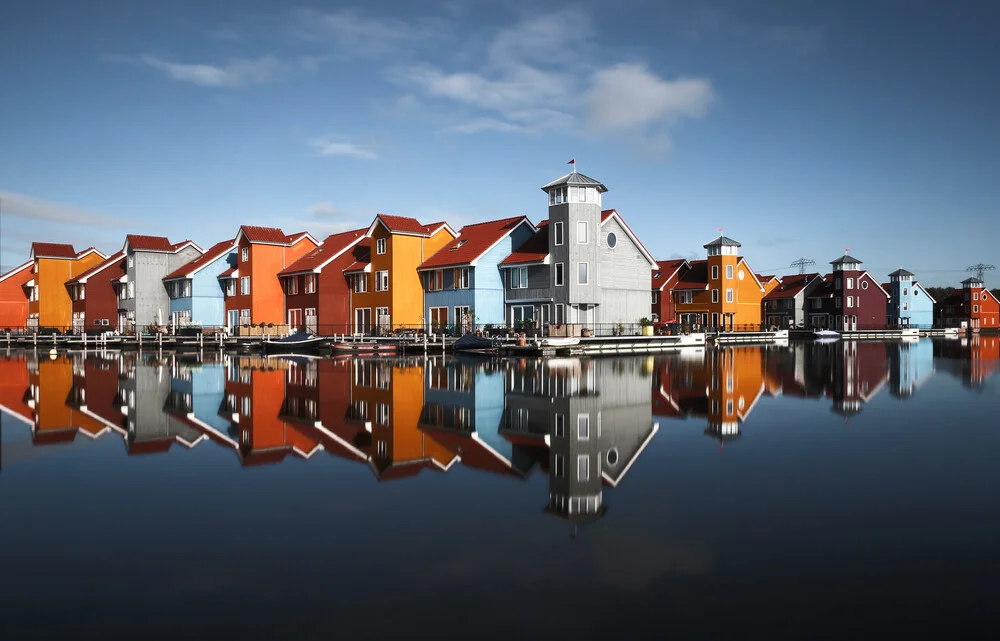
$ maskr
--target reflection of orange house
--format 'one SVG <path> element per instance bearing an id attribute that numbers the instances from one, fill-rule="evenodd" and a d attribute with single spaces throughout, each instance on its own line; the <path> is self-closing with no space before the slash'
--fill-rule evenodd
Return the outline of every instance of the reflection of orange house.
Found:
<path id="1" fill-rule="evenodd" d="M 28 261 L 21 265 L 0 276 L 0 330 L 12 329 L 24 327 L 27 323 L 29 304 L 28 296 L 24 286 L 33 279 L 32 267 L 34 261 Z"/>
<path id="2" fill-rule="evenodd" d="M 72 321 L 72 303 L 69 292 L 65 286 L 67 281 L 105 260 L 107 256 L 92 247 L 77 253 L 71 244 L 32 243 L 30 258 L 33 262 L 33 279 L 24 286 L 30 295 L 27 325 L 34 327 L 51 328 L 66 330 L 70 328 Z"/>
<path id="3" fill-rule="evenodd" d="M 683 273 L 674 288 L 675 315 L 678 321 L 687 324 L 699 324 L 711 327 L 738 329 L 759 329 L 761 324 L 761 301 L 767 290 L 743 257 L 736 254 L 740 243 L 725 236 L 721 236 L 704 246 L 708 255 L 707 260 L 690 261 L 688 270 Z"/>
<path id="4" fill-rule="evenodd" d="M 28 363 L 29 381 L 28 404 L 33 410 L 32 440 L 37 445 L 44 445 L 73 441 L 78 428 L 84 435 L 96 438 L 108 429 L 98 421 L 75 408 L 70 402 L 74 385 L 74 361 L 63 355 L 56 358 L 43 358 L 34 364 Z M 83 378 L 82 359 L 79 359 L 79 373 L 81 384 Z"/>
<path id="5" fill-rule="evenodd" d="M 953 340 L 935 341 L 933 347 L 936 369 L 944 369 L 960 379 L 965 386 L 978 389 L 988 379 L 1000 371 L 1000 336 L 985 336 L 977 333 L 970 337 Z"/>

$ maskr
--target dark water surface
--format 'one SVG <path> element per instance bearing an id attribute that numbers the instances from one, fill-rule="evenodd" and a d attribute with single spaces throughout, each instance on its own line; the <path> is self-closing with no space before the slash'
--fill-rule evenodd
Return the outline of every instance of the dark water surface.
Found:
<path id="1" fill-rule="evenodd" d="M 725 348 L 654 357 L 477 360 L 421 357 L 359 360 L 99 353 L 60 355 L 0 352 L 0 406 L 3 410 L 0 485 L 0 638 L 230 638 L 325 639 L 433 638 L 578 639 L 632 635 L 680 638 L 996 638 L 1000 561 L 1000 339 L 963 340 Z"/>

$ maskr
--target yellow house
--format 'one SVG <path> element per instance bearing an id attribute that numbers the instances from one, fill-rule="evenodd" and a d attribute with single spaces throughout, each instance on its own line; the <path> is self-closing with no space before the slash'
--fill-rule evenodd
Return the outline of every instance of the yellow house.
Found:
<path id="1" fill-rule="evenodd" d="M 72 301 L 65 283 L 76 276 L 104 261 L 108 257 L 92 247 L 77 253 L 71 244 L 63 244 L 34 242 L 32 246 L 30 257 L 33 262 L 33 278 L 24 285 L 29 297 L 27 327 L 66 330 L 72 327 Z"/>
<path id="2" fill-rule="evenodd" d="M 456 232 L 445 222 L 424 225 L 412 218 L 379 214 L 372 223 L 367 233 L 370 244 L 370 261 L 360 276 L 365 279 L 364 292 L 358 292 L 357 283 L 352 289 L 352 317 L 355 322 L 355 331 L 367 331 L 375 325 L 384 331 L 399 328 L 419 328 L 424 325 L 423 310 L 423 288 L 417 268 L 428 258 L 457 237 Z"/>
<path id="3" fill-rule="evenodd" d="M 744 257 L 736 255 L 740 243 L 724 235 L 703 246 L 707 251 L 707 260 L 690 261 L 687 270 L 682 274 L 673 290 L 676 317 L 681 323 L 733 330 L 759 330 L 762 322 L 761 302 L 767 290 L 750 267 Z"/>

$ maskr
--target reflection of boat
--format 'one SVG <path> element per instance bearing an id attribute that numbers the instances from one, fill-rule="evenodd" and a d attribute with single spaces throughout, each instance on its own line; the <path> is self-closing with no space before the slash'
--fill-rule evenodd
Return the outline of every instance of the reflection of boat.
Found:
<path id="1" fill-rule="evenodd" d="M 821 330 L 814 330 L 813 334 L 816 339 L 838 340 L 841 336 L 839 332 L 832 330 L 825 329 Z"/>
<path id="2" fill-rule="evenodd" d="M 395 352 L 397 348 L 392 344 L 379 343 L 374 341 L 359 341 L 355 342 L 337 342 L 332 344 L 331 347 L 335 352 L 344 353 L 352 352 L 363 353 L 376 353 Z"/>
<path id="3" fill-rule="evenodd" d="M 550 337 L 538 340 L 537 342 L 540 347 L 558 348 L 563 347 L 571 347 L 579 344 L 580 340 L 578 337 Z"/>
<path id="4" fill-rule="evenodd" d="M 495 351 L 497 346 L 492 339 L 475 335 L 468 332 L 458 339 L 453 346 L 454 350 L 459 351 L 472 351 L 476 352 L 491 351 Z"/>
<path id="5" fill-rule="evenodd" d="M 901 330 L 901 334 L 904 338 L 908 337 L 912 337 L 919 338 L 919 330 L 916 328 L 906 328 Z"/>
<path id="6" fill-rule="evenodd" d="M 318 348 L 325 339 L 306 333 L 297 333 L 278 339 L 268 340 L 263 342 L 263 348 L 265 352 L 291 352 Z"/>

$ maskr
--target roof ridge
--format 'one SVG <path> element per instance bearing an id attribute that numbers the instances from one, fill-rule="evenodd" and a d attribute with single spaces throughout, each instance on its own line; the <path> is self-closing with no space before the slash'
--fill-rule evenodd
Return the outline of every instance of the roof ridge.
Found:
<path id="1" fill-rule="evenodd" d="M 517 220 L 524 219 L 531 220 L 525 215 L 521 214 L 521 215 L 512 216 L 512 217 L 496 219 L 464 225 L 461 229 L 464 229 L 468 227 L 474 227 L 492 224 Z"/>

